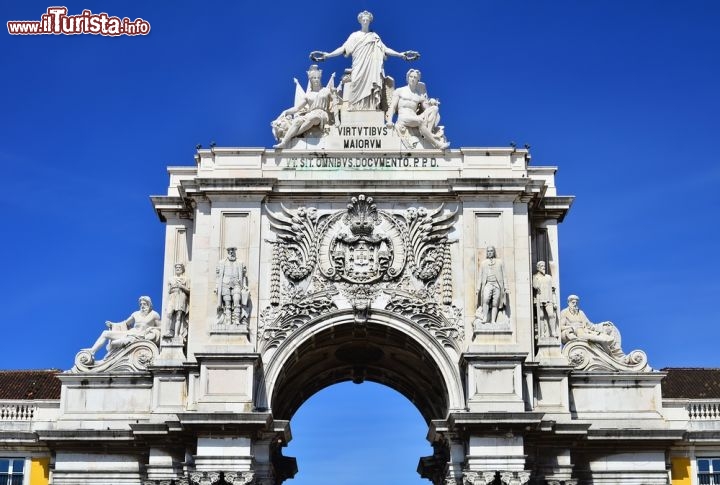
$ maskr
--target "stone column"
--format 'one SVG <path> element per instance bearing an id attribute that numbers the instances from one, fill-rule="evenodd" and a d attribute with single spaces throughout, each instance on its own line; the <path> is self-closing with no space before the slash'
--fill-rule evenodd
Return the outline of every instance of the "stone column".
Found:
<path id="1" fill-rule="evenodd" d="M 468 453 L 466 461 L 466 468 L 463 474 L 464 484 L 471 485 L 488 485 L 493 483 L 497 476 L 504 485 L 525 485 L 530 481 L 531 472 L 525 470 L 526 455 L 524 453 L 524 440 L 522 436 L 515 436 L 511 433 L 499 436 L 471 436 L 469 440 Z"/>
<path id="2" fill-rule="evenodd" d="M 199 436 L 197 442 L 197 453 L 194 457 L 195 467 L 195 471 L 200 472 L 247 472 L 252 470 L 251 438 L 246 436 L 219 437 L 207 436 Z"/>
<path id="3" fill-rule="evenodd" d="M 298 471 L 296 458 L 283 456 L 282 450 L 292 438 L 288 421 L 276 420 L 273 424 L 273 430 L 262 434 L 253 441 L 253 470 L 255 474 L 255 480 L 254 485 L 278 485 L 289 479 L 293 478 Z"/>
<path id="4" fill-rule="evenodd" d="M 149 460 L 146 466 L 146 473 L 147 479 L 143 483 L 144 485 L 167 482 L 168 483 L 172 480 L 178 480 L 184 477 L 183 465 L 184 457 L 174 455 L 170 452 L 166 450 L 158 448 L 150 448 Z"/>
<path id="5" fill-rule="evenodd" d="M 577 481 L 572 478 L 573 470 L 574 466 L 571 459 L 571 453 L 569 449 L 553 449 L 550 447 L 538 447 L 540 452 L 538 458 L 537 471 L 539 483 L 546 483 L 549 485 L 576 485 Z"/>
<path id="6" fill-rule="evenodd" d="M 467 469 L 471 471 L 489 472 L 502 471 L 523 471 L 525 466 L 526 456 L 524 453 L 523 436 L 514 436 L 508 433 L 508 435 L 498 436 L 472 436 L 469 440 L 468 454 L 466 459 Z"/>

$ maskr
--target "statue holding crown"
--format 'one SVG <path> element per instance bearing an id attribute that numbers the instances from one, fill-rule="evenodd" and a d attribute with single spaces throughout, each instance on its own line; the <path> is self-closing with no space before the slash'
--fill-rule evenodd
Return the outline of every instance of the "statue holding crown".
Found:
<path id="1" fill-rule="evenodd" d="M 343 98 L 348 104 L 348 110 L 379 110 L 384 83 L 383 63 L 387 56 L 399 57 L 409 61 L 417 60 L 420 55 L 415 51 L 397 52 L 383 43 L 377 33 L 370 31 L 370 25 L 373 20 L 373 14 L 367 11 L 361 11 L 357 18 L 361 27 L 360 31 L 353 32 L 341 46 L 331 52 L 314 51 L 309 55 L 313 61 L 320 62 L 339 55 L 352 56 L 352 64 L 349 82 L 345 81 L 343 85 Z"/>

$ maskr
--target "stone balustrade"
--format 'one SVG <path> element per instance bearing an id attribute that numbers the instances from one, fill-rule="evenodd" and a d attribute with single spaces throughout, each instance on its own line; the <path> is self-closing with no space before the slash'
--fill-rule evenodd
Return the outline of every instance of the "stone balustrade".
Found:
<path id="1" fill-rule="evenodd" d="M 0 402 L 0 421 L 32 421 L 37 413 L 38 406 L 34 404 L 30 404 L 11 402 Z"/>
<path id="2" fill-rule="evenodd" d="M 720 420 L 720 401 L 714 400 L 707 401 L 692 401 L 688 403 L 686 407 L 690 420 L 699 421 L 707 421 Z"/>

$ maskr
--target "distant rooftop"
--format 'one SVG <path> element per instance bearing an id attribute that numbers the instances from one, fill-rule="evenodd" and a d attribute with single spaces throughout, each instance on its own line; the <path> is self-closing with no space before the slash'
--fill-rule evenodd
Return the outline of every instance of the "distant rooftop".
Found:
<path id="1" fill-rule="evenodd" d="M 665 368 L 661 371 L 667 372 L 667 376 L 662 381 L 662 394 L 663 398 L 694 399 L 720 399 L 720 368 Z"/>
<path id="2" fill-rule="evenodd" d="M 0 400 L 55 400 L 60 399 L 61 384 L 60 380 L 55 376 L 63 371 L 56 369 L 50 369 L 48 370 L 16 370 L 0 371 Z"/>

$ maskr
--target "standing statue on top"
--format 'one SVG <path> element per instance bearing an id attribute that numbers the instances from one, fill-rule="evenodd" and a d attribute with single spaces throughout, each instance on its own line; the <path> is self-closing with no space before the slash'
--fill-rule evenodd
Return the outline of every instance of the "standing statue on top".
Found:
<path id="1" fill-rule="evenodd" d="M 384 44 L 377 33 L 370 31 L 370 25 L 373 20 L 373 15 L 367 11 L 362 11 L 357 17 L 361 27 L 359 31 L 353 32 L 341 46 L 331 52 L 314 51 L 309 55 L 313 61 L 320 62 L 339 55 L 352 56 L 352 65 L 349 83 L 345 82 L 343 86 L 343 99 L 348 102 L 348 110 L 375 110 L 379 109 L 384 82 L 383 63 L 387 56 L 400 57 L 409 61 L 419 59 L 419 53 L 414 51 L 397 52 Z"/>
<path id="2" fill-rule="evenodd" d="M 323 87 L 321 83 L 322 70 L 318 69 L 318 65 L 311 65 L 307 72 L 308 78 L 308 87 L 306 91 L 302 90 L 297 79 L 293 79 L 296 86 L 296 97 L 294 106 L 283 111 L 271 124 L 275 138 L 278 142 L 273 148 L 285 148 L 293 138 L 302 134 L 317 126 L 323 131 L 325 124 L 330 123 L 330 117 L 333 110 L 333 103 L 336 91 L 334 85 L 334 72 L 327 86 Z"/>

